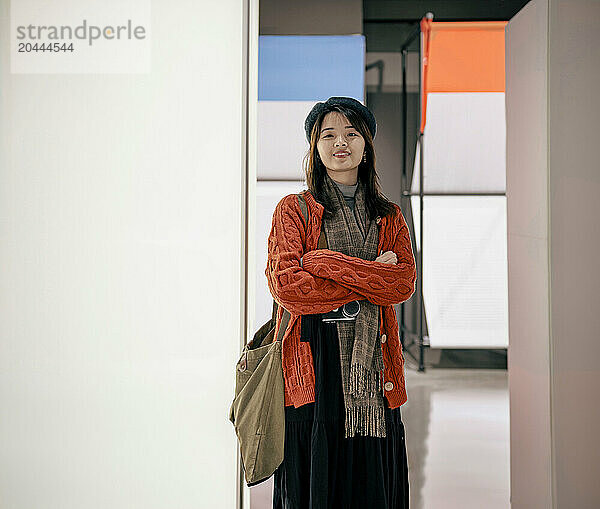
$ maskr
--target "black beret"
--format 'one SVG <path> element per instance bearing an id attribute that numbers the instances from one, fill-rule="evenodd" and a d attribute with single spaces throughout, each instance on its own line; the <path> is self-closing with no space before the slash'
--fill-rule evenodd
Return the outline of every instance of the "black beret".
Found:
<path id="1" fill-rule="evenodd" d="M 352 109 L 362 117 L 365 121 L 373 138 L 375 138 L 376 130 L 376 121 L 372 112 L 365 106 L 355 99 L 348 97 L 331 97 L 325 102 L 319 102 L 312 108 L 305 121 L 305 128 L 307 139 L 310 144 L 310 135 L 314 125 L 320 114 L 330 106 L 338 105 Z"/>

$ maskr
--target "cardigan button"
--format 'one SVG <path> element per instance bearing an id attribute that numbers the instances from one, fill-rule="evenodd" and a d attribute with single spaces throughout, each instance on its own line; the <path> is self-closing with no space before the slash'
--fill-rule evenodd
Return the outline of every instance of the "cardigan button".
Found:
<path id="1" fill-rule="evenodd" d="M 384 386 L 385 390 L 389 391 L 393 390 L 394 386 L 392 382 L 386 382 Z"/>
<path id="2" fill-rule="evenodd" d="M 385 335 L 384 333 L 381 337 L 381 343 L 385 343 L 387 339 L 386 333 Z"/>

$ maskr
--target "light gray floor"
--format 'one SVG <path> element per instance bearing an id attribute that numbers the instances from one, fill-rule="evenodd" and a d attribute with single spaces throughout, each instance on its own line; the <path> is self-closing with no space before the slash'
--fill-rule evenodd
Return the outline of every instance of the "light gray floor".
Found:
<path id="1" fill-rule="evenodd" d="M 409 472 L 411 509 L 506 509 L 510 508 L 509 493 L 509 407 L 507 370 L 455 369 L 429 369 L 423 374 L 407 368 L 405 372 L 408 400 L 402 407 L 402 418 L 405 425 Z M 271 509 L 272 479 L 251 489 L 251 509 Z"/>

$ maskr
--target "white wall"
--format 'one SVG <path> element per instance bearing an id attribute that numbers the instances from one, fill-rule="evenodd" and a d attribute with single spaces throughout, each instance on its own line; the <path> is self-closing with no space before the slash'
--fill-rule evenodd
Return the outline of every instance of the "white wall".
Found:
<path id="1" fill-rule="evenodd" d="M 600 316 L 597 305 L 600 274 L 598 269 L 600 200 L 599 146 L 596 141 L 600 114 L 597 87 L 600 77 L 600 33 L 597 28 L 600 17 L 600 3 L 580 0 L 533 0 L 509 22 L 507 33 L 507 169 L 510 346 L 508 353 L 511 423 L 511 488 L 513 509 L 564 508 L 591 509 L 600 507 L 600 439 L 600 413 L 596 398 L 600 387 Z"/>
<path id="2" fill-rule="evenodd" d="M 600 320 L 598 291 L 600 287 L 599 253 L 600 249 L 600 146 L 598 139 L 600 112 L 598 89 L 600 82 L 600 2 L 589 0 L 549 0 L 548 142 L 549 216 L 550 292 L 552 428 L 555 508 L 594 509 L 600 507 L 600 407 L 598 403 L 600 388 Z"/>
<path id="3" fill-rule="evenodd" d="M 0 504 L 3 509 L 234 508 L 236 495 L 236 438 L 227 416 L 234 389 L 233 367 L 238 356 L 242 332 L 243 274 L 242 222 L 244 158 L 243 17 L 246 2 L 223 0 L 219 2 L 152 2 L 152 66 L 150 74 L 11 74 L 9 48 L 9 0 L 0 1 L 0 314 Z"/>
<path id="4" fill-rule="evenodd" d="M 532 0 L 508 24 L 506 32 L 506 89 L 507 153 L 506 184 L 507 199 L 509 330 L 508 365 L 510 399 L 511 459 L 511 500 L 513 509 L 552 509 L 551 478 L 550 380 L 550 338 L 548 225 L 547 104 L 547 28 L 548 12 L 546 0 Z"/>

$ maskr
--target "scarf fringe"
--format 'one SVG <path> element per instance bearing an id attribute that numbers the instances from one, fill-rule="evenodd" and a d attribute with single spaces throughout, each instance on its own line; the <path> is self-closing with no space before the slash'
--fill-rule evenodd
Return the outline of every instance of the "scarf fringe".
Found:
<path id="1" fill-rule="evenodd" d="M 345 438 L 351 438 L 355 436 L 369 436 L 386 438 L 386 429 L 384 407 L 368 406 L 360 406 L 346 407 L 345 420 Z"/>
<path id="2" fill-rule="evenodd" d="M 350 394 L 356 397 L 365 397 L 363 396 L 376 397 L 382 390 L 382 370 L 369 370 L 359 364 L 352 364 L 350 368 L 349 390 Z"/>

